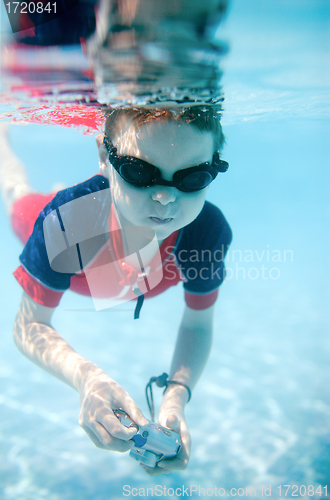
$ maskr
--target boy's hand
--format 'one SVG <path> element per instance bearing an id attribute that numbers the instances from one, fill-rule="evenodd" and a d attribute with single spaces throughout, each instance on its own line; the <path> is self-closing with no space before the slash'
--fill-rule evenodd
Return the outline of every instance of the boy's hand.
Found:
<path id="1" fill-rule="evenodd" d="M 140 426 L 147 424 L 147 421 L 139 408 L 129 395 L 119 384 L 109 377 L 103 372 L 99 373 L 93 373 L 87 377 L 79 392 L 80 394 L 80 408 L 79 423 L 96 446 L 100 448 L 121 452 L 127 452 L 135 443 L 129 440 L 138 432 L 135 428 L 127 428 L 121 424 L 117 417 L 114 415 L 113 410 L 121 408 L 129 415 L 132 420 Z"/>
<path id="2" fill-rule="evenodd" d="M 186 423 L 184 415 L 184 407 L 187 399 L 186 388 L 169 387 L 164 395 L 162 403 L 160 408 L 158 421 L 161 425 L 169 428 L 179 433 L 182 447 L 178 455 L 173 458 L 161 460 L 157 464 L 155 468 L 146 467 L 142 464 L 141 466 L 150 476 L 164 474 L 168 474 L 176 470 L 183 470 L 187 467 L 190 455 L 191 441 L 189 430 Z"/>

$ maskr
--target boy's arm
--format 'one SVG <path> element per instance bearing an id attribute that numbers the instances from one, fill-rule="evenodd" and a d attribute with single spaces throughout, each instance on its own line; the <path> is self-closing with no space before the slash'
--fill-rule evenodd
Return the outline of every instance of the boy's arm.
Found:
<path id="1" fill-rule="evenodd" d="M 173 356 L 170 374 L 170 379 L 183 383 L 189 387 L 191 392 L 201 375 L 209 356 L 212 344 L 214 305 L 204 310 L 196 310 L 189 308 L 186 304 Z M 184 390 L 187 396 L 187 391 Z"/>
<path id="2" fill-rule="evenodd" d="M 24 292 L 19 308 L 14 327 L 14 338 L 17 346 L 21 352 L 37 365 L 78 391 L 80 398 L 80 409 L 79 423 L 97 447 L 125 452 L 132 447 L 133 442 L 128 440 L 136 433 L 136 429 L 128 429 L 120 423 L 112 410 L 122 408 L 129 414 L 133 421 L 141 425 L 146 425 L 147 421 L 143 416 L 141 411 L 125 390 L 94 363 L 87 360 L 74 351 L 66 341 L 55 331 L 50 322 L 54 309 L 39 305 Z"/>
<path id="3" fill-rule="evenodd" d="M 169 378 L 187 385 L 192 390 L 196 384 L 206 364 L 212 346 L 213 321 L 214 305 L 204 310 L 194 310 L 185 305 L 184 313 L 178 335 Z M 159 413 L 159 423 L 172 429 L 180 433 L 182 444 L 182 448 L 178 456 L 173 459 L 169 459 L 160 461 L 155 469 L 145 469 L 150 475 L 168 473 L 174 470 L 186 469 L 189 459 L 191 441 L 189 431 L 184 416 L 184 408 L 188 400 L 188 391 L 183 386 L 170 384 L 164 394 Z"/>

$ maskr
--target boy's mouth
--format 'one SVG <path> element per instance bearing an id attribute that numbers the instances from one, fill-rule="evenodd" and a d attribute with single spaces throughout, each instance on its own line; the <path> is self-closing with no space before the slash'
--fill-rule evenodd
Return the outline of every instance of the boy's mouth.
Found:
<path id="1" fill-rule="evenodd" d="M 157 224 L 166 224 L 172 221 L 174 219 L 172 218 L 166 218 L 154 217 L 150 217 L 151 220 Z"/>

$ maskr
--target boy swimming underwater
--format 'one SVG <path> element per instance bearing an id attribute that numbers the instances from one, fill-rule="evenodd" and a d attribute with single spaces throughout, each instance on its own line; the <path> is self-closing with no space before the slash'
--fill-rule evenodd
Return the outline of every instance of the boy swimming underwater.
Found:
<path id="1" fill-rule="evenodd" d="M 24 291 L 15 324 L 14 336 L 17 346 L 29 359 L 79 392 L 80 398 L 79 422 L 95 445 L 105 449 L 125 452 L 134 445 L 130 439 L 137 432 L 122 425 L 112 411 L 121 407 L 138 426 L 146 425 L 147 420 L 129 394 L 100 368 L 75 352 L 51 325 L 52 315 L 65 290 L 69 288 L 79 293 L 92 295 L 88 275 L 91 269 L 97 274 L 111 253 L 111 272 L 104 281 L 98 276 L 92 283 L 99 289 L 99 297 L 121 297 L 127 300 L 135 299 L 147 278 L 152 283 L 152 275 L 159 273 L 159 257 L 162 264 L 162 277 L 143 294 L 149 299 L 183 280 L 184 286 L 185 306 L 170 370 L 170 382 L 163 396 L 158 419 L 161 424 L 179 432 L 182 445 L 180 453 L 173 459 L 160 460 L 155 469 L 148 469 L 149 474 L 160 474 L 186 468 L 190 453 L 190 436 L 184 415 L 184 407 L 205 366 L 211 348 L 213 313 L 219 287 L 224 278 L 224 257 L 231 240 L 230 227 L 218 208 L 205 201 L 207 187 L 227 165 L 219 156 L 224 141 L 220 124 L 219 108 L 208 106 L 187 108 L 147 110 L 143 109 L 115 110 L 107 114 L 104 137 L 97 136 L 101 174 L 56 194 L 45 196 L 7 187 L 5 194 L 11 213 L 14 230 L 26 245 L 20 259 L 22 264 L 14 273 Z M 83 256 L 66 253 L 72 267 L 65 272 L 54 270 L 47 248 L 61 246 L 59 238 L 71 238 L 69 228 L 75 226 L 78 220 L 71 202 L 94 200 L 83 213 L 81 242 L 88 239 L 89 244 L 81 249 L 89 255 L 85 262 Z M 143 247 L 143 231 L 135 231 L 134 242 L 130 236 L 135 228 L 143 228 L 156 234 L 160 249 L 150 246 L 144 258 L 146 264 L 142 272 L 131 257 L 135 249 Z"/>

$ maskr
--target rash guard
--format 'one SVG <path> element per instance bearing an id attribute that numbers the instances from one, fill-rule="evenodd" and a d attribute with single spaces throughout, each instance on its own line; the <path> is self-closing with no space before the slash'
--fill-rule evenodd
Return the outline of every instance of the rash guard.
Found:
<path id="1" fill-rule="evenodd" d="M 188 306 L 197 310 L 208 308 L 216 301 L 219 287 L 225 278 L 224 259 L 232 238 L 231 230 L 222 212 L 212 204 L 206 201 L 198 217 L 188 225 L 173 233 L 162 242 L 159 250 L 149 263 L 143 259 L 143 249 L 137 253 L 137 266 L 127 265 L 127 257 L 124 252 L 123 235 L 116 211 L 111 203 L 109 180 L 99 174 L 81 183 L 52 195 L 30 194 L 17 201 L 12 211 L 12 222 L 15 232 L 25 244 L 20 260 L 21 264 L 13 274 L 26 293 L 37 302 L 47 307 L 56 307 L 65 291 L 69 289 L 80 294 L 90 296 L 100 304 L 108 299 L 127 301 L 137 299 L 136 289 L 142 290 L 146 298 L 151 298 L 182 281 L 185 294 L 185 300 Z M 146 241 L 152 243 L 152 236 L 146 227 Z"/>

